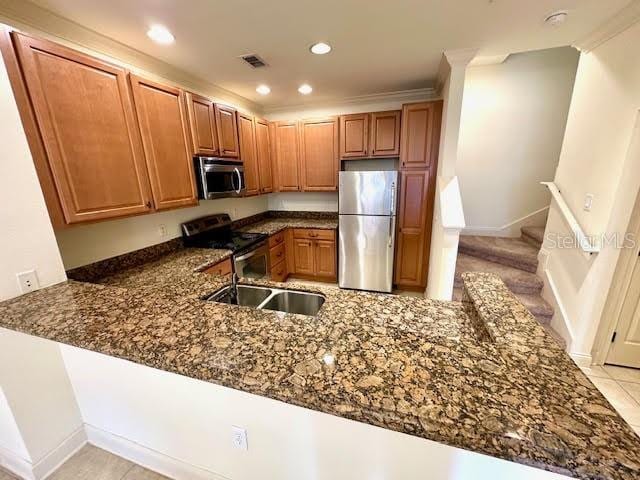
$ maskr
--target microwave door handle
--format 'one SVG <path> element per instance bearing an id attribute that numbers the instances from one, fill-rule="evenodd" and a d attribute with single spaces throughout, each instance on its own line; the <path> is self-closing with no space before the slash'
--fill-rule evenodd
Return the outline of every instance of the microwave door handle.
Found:
<path id="1" fill-rule="evenodd" d="M 237 176 L 238 180 L 238 189 L 236 190 L 236 194 L 240 194 L 242 190 L 242 178 L 240 172 L 238 168 L 235 168 L 234 171 Z"/>

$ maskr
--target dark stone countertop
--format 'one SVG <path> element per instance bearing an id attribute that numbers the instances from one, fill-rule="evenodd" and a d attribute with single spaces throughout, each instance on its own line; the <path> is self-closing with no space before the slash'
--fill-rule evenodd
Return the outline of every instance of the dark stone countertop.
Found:
<path id="1" fill-rule="evenodd" d="M 302 228 L 325 229 L 330 229 L 334 230 L 338 228 L 338 218 L 333 218 L 272 218 L 241 228 L 242 231 L 260 233 L 271 235 L 275 234 L 287 228 Z"/>
<path id="2" fill-rule="evenodd" d="M 99 284 L 68 281 L 0 304 L 0 326 L 304 407 L 579 478 L 640 478 L 640 440 L 560 347 L 544 331 L 497 277 L 486 274 L 464 274 L 464 303 L 342 290 L 330 287 L 289 284 L 285 287 L 322 293 L 327 300 L 315 318 L 201 301 L 201 297 L 228 283 L 229 279 L 197 271 L 222 259 L 229 252 L 183 248 L 141 265 L 98 279 Z"/>

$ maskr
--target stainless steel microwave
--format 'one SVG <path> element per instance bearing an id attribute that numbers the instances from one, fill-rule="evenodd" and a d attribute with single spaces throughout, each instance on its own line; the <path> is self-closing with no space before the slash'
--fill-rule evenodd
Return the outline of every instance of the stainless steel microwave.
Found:
<path id="1" fill-rule="evenodd" d="M 203 199 L 213 199 L 217 198 L 241 196 L 245 190 L 245 186 L 244 169 L 243 165 L 223 158 L 213 157 L 194 157 L 194 163 L 196 180 L 198 189 L 198 198 Z"/>

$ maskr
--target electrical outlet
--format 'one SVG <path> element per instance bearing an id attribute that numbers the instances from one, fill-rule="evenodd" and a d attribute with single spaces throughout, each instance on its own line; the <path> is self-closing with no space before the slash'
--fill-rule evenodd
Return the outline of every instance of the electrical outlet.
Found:
<path id="1" fill-rule="evenodd" d="M 162 224 L 160 224 L 158 228 L 160 236 L 161 237 L 166 237 L 167 235 L 167 230 L 166 225 Z"/>
<path id="2" fill-rule="evenodd" d="M 245 429 L 236 426 L 232 426 L 232 442 L 234 447 L 241 450 L 248 450 L 247 433 Z"/>
<path id="3" fill-rule="evenodd" d="M 36 272 L 34 269 L 29 271 L 21 272 L 16 275 L 20 289 L 23 294 L 26 293 L 31 292 L 39 288 L 39 284 Z"/>
<path id="4" fill-rule="evenodd" d="M 583 210 L 586 211 L 591 211 L 594 198 L 594 194 L 586 194 L 583 206 Z"/>

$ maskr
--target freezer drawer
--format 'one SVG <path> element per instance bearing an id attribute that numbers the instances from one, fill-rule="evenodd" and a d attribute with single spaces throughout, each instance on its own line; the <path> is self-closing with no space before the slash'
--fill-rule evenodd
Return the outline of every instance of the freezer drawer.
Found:
<path id="1" fill-rule="evenodd" d="M 392 288 L 393 268 L 393 258 L 395 238 L 395 216 L 373 216 L 339 215 L 339 287 L 346 288 L 386 292 L 391 292 Z"/>
<path id="2" fill-rule="evenodd" d="M 379 215 L 386 216 L 395 215 L 396 205 L 398 172 L 394 171 L 340 171 L 339 176 L 339 213 L 357 215 Z"/>

